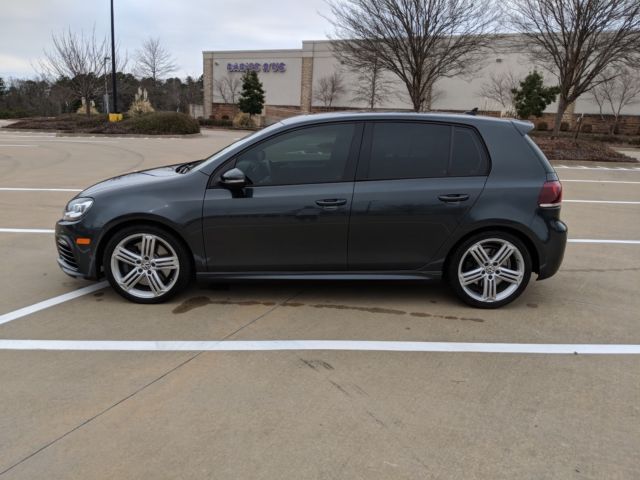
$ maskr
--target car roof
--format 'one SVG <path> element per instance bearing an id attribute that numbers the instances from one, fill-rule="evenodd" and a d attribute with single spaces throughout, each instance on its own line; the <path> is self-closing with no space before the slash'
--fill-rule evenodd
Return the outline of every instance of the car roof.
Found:
<path id="1" fill-rule="evenodd" d="M 346 111 L 342 112 L 338 112 L 303 115 L 287 118 L 281 121 L 282 124 L 289 126 L 328 122 L 333 121 L 356 121 L 379 120 L 414 120 L 453 123 L 476 126 L 481 128 L 482 125 L 499 124 L 514 126 L 525 135 L 534 126 L 531 122 L 477 115 L 446 113 L 388 112 L 363 112 Z"/>

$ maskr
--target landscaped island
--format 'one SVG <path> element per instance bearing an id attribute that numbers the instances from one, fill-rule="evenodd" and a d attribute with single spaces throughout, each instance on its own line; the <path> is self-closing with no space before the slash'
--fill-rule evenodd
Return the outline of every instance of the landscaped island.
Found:
<path id="1" fill-rule="evenodd" d="M 80 114 L 67 114 L 54 117 L 37 117 L 20 120 L 5 127 L 15 129 L 58 131 L 68 133 L 118 134 L 173 135 L 196 134 L 200 132 L 200 127 L 198 121 L 183 113 L 171 112 L 153 112 L 134 116 L 126 116 L 121 122 L 109 122 L 107 115 L 98 114 L 89 116 Z"/>

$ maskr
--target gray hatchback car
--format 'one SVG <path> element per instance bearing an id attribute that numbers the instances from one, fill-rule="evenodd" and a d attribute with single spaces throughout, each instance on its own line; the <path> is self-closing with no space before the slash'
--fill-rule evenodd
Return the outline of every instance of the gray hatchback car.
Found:
<path id="1" fill-rule="evenodd" d="M 105 275 L 114 289 L 128 300 L 143 303 L 160 303 L 180 291 L 193 278 L 231 281 L 247 279 L 413 280 L 445 278 L 459 298 L 474 307 L 495 308 L 515 300 L 527 286 L 533 271 L 539 280 L 555 274 L 561 264 L 567 238 L 567 226 L 559 219 L 562 188 L 554 169 L 528 135 L 532 123 L 467 115 L 382 113 L 349 113 L 303 116 L 287 119 L 246 137 L 204 160 L 128 174 L 97 183 L 70 201 L 55 228 L 60 267 L 69 275 L 93 279 Z"/>

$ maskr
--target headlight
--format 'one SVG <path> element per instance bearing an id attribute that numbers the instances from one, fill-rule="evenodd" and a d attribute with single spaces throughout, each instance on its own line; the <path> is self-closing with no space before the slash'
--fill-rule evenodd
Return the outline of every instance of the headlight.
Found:
<path id="1" fill-rule="evenodd" d="M 74 221 L 78 220 L 83 217 L 93 204 L 93 199 L 89 198 L 76 198 L 68 203 L 65 209 L 63 216 L 63 221 Z"/>

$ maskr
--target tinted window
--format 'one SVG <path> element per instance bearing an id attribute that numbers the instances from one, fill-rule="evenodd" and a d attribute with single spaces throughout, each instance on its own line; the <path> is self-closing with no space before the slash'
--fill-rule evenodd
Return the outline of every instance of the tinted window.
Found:
<path id="1" fill-rule="evenodd" d="M 452 159 L 449 172 L 449 176 L 473 176 L 486 175 L 488 171 L 488 163 L 486 153 L 476 132 L 469 128 L 459 127 L 455 127 L 453 141 Z"/>
<path id="2" fill-rule="evenodd" d="M 437 177 L 446 176 L 448 166 L 450 147 L 451 127 L 445 125 L 398 122 L 375 122 L 373 126 L 370 158 L 367 178 L 372 180 Z"/>
<path id="3" fill-rule="evenodd" d="M 337 182 L 344 179 L 351 144 L 355 128 L 355 124 L 341 123 L 304 128 L 280 135 L 248 150 L 238 157 L 236 167 L 242 170 L 255 186 Z"/>

